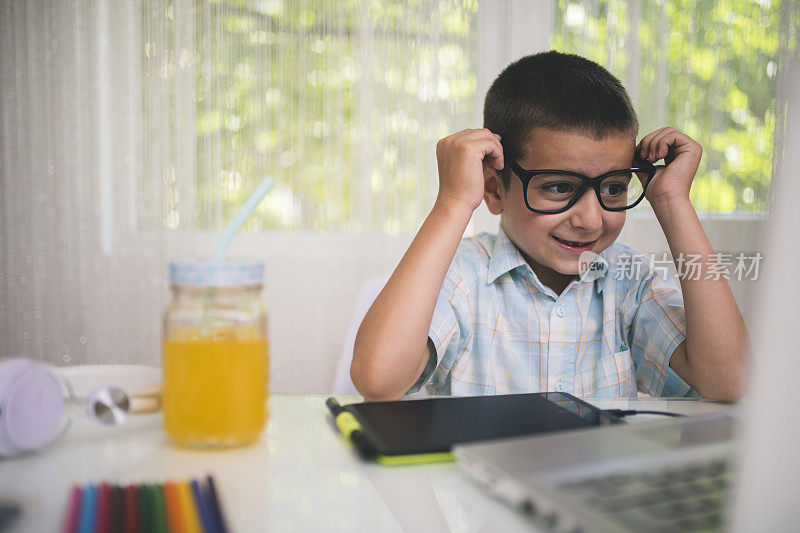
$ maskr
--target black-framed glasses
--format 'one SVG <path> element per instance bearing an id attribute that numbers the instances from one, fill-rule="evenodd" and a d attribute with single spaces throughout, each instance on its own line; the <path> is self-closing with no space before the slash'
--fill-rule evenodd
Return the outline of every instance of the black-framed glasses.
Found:
<path id="1" fill-rule="evenodd" d="M 551 169 L 531 170 L 522 169 L 514 160 L 505 161 L 522 182 L 524 198 L 527 208 L 534 212 L 544 214 L 557 214 L 570 209 L 582 196 L 587 189 L 593 188 L 602 208 L 609 211 L 621 211 L 633 208 L 643 200 L 648 185 L 655 175 L 656 167 L 650 162 L 637 158 L 635 167 L 610 171 L 599 176 L 592 178 L 571 171 Z"/>

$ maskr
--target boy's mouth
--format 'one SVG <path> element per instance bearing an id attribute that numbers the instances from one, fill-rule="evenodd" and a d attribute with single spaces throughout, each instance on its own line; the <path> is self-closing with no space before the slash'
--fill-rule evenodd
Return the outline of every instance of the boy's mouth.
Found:
<path id="1" fill-rule="evenodd" d="M 574 241 L 570 241 L 554 236 L 552 236 L 558 245 L 570 252 L 574 253 L 579 254 L 584 251 L 589 250 L 594 246 L 598 239 L 591 241 L 580 242 Z"/>

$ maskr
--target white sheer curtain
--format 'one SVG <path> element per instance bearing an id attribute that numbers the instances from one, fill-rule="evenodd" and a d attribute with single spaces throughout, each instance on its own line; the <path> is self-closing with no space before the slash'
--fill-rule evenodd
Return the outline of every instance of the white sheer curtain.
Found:
<path id="1" fill-rule="evenodd" d="M 118 209 L 121 199 L 130 196 L 134 176 L 140 175 L 142 139 L 138 133 L 139 112 L 136 108 L 140 88 L 137 12 L 127 4 L 112 15 L 108 3 L 70 2 L 3 2 L 0 6 L 0 121 L 2 229 L 0 233 L 0 354 L 25 355 L 60 363 L 111 361 L 156 362 L 158 319 L 155 309 L 164 301 L 163 245 L 144 256 L 115 254 L 115 233 L 132 209 Z M 148 294 L 149 306 L 141 297 Z"/>
<path id="2" fill-rule="evenodd" d="M 20 354 L 60 364 L 108 362 L 159 363 L 161 313 L 168 299 L 167 264 L 171 258 L 208 255 L 221 228 L 264 174 L 274 175 L 277 185 L 233 244 L 231 255 L 263 259 L 268 265 L 264 291 L 269 311 L 273 390 L 325 391 L 329 386 L 356 293 L 365 279 L 393 268 L 432 202 L 437 186 L 434 146 L 438 138 L 466 126 L 477 126 L 475 1 L 431 0 L 409 4 L 400 1 L 207 3 L 188 0 L 146 0 L 118 3 L 74 1 L 24 2 L 0 1 L 0 151 L 0 356 Z"/>
<path id="3" fill-rule="evenodd" d="M 483 94 L 491 81 L 510 60 L 551 46 L 551 32 L 577 4 L 589 15 L 597 2 L 564 2 L 424 0 L 407 5 L 401 1 L 310 1 L 270 0 L 248 4 L 183 0 L 140 0 L 136 2 L 26 1 L 0 0 L 0 356 L 20 354 L 60 364 L 107 362 L 159 363 L 160 316 L 168 298 L 167 263 L 172 258 L 206 255 L 229 217 L 264 174 L 273 174 L 278 184 L 232 247 L 231 255 L 266 261 L 265 296 L 270 313 L 272 387 L 275 391 L 327 391 L 357 292 L 363 280 L 392 270 L 431 204 L 437 183 L 434 149 L 437 138 L 465 127 L 480 127 Z M 630 241 L 650 252 L 659 228 L 654 220 L 643 220 L 629 230 Z M 718 231 L 722 249 L 737 250 L 740 229 L 724 226 Z M 471 231 L 495 229 L 497 221 L 483 209 L 476 214 Z M 642 1 L 611 2 L 613 10 L 642 9 Z M 608 50 L 620 52 L 620 42 L 601 41 Z M 626 84 L 638 74 L 634 65 L 627 67 Z"/>

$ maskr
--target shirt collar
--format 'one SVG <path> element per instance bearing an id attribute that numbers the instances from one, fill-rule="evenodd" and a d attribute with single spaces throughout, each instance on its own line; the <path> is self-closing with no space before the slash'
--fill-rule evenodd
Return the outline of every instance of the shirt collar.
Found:
<path id="1" fill-rule="evenodd" d="M 507 236 L 501 226 L 494 243 L 489 261 L 488 268 L 487 283 L 491 284 L 502 275 L 516 268 L 526 266 L 527 263 L 522 255 L 515 245 Z"/>
<path id="2" fill-rule="evenodd" d="M 488 266 L 487 283 L 490 284 L 502 275 L 519 267 L 527 267 L 536 283 L 541 284 L 537 277 L 528 264 L 515 244 L 510 240 L 501 227 L 500 227 L 493 246 Z M 595 287 L 598 294 L 602 291 L 609 277 L 608 258 L 605 250 L 599 255 L 606 261 L 607 267 L 599 275 L 596 279 Z M 541 286 L 539 290 L 548 291 L 545 287 Z M 579 283 L 593 283 L 590 281 L 579 281 Z"/>

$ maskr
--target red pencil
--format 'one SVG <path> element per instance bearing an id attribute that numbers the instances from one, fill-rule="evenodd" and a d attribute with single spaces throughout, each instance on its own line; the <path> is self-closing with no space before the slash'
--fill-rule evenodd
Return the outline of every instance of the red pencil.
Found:
<path id="1" fill-rule="evenodd" d="M 137 491 L 135 485 L 127 485 L 124 489 L 124 513 L 124 533 L 140 533 L 140 529 L 139 514 L 137 498 Z"/>
<path id="2" fill-rule="evenodd" d="M 80 512 L 82 500 L 82 488 L 75 484 L 71 489 L 62 529 L 63 533 L 77 533 Z"/>
<path id="3" fill-rule="evenodd" d="M 97 501 L 94 524 L 94 533 L 110 533 L 109 525 L 110 526 L 109 518 L 110 506 L 110 488 L 109 484 L 105 482 L 99 485 L 98 490 Z"/>

